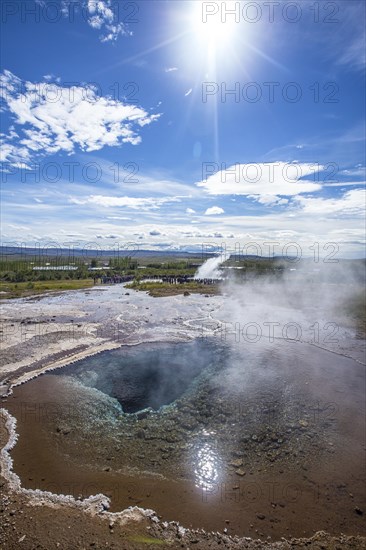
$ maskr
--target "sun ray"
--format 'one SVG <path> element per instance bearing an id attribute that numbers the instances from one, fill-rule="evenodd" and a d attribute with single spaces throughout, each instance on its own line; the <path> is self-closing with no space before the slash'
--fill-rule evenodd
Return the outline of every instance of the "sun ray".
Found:
<path id="1" fill-rule="evenodd" d="M 94 74 L 101 74 L 118 67 L 135 61 L 141 58 L 163 48 L 167 47 L 185 37 L 189 34 L 189 31 L 185 31 L 180 33 L 155 45 L 132 56 L 123 59 L 117 63 L 110 65 Z"/>

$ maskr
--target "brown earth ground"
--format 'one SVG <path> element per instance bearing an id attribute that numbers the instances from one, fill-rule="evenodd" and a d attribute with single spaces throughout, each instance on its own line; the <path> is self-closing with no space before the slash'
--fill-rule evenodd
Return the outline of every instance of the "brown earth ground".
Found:
<path id="1" fill-rule="evenodd" d="M 28 550 L 49 550 L 58 549 L 67 550 L 111 548 L 125 550 L 153 549 L 158 547 L 173 549 L 247 549 L 298 549 L 302 548 L 321 549 L 350 549 L 359 550 L 366 549 L 366 538 L 359 536 L 348 536 L 342 535 L 335 537 L 320 531 L 312 537 L 269 542 L 228 536 L 220 533 L 207 533 L 202 530 L 194 531 L 179 529 L 179 525 L 175 523 L 163 524 L 152 512 L 147 518 L 137 509 L 131 512 L 129 519 L 124 519 L 122 515 L 115 523 L 108 512 L 100 512 L 93 515 L 69 505 L 42 504 L 35 505 L 27 495 L 11 491 L 5 478 L 0 475 L 0 549 L 5 550 L 21 549 Z M 0 447 L 4 446 L 9 438 L 3 417 L 0 422 Z"/>
<path id="2" fill-rule="evenodd" d="M 179 549 L 253 548 L 274 549 L 304 548 L 319 549 L 366 549 L 366 537 L 339 535 L 333 536 L 321 531 L 310 538 L 291 538 L 275 542 L 257 540 L 198 530 L 182 530 L 177 523 L 164 523 L 152 512 L 147 515 L 136 509 L 120 514 L 117 521 L 106 511 L 91 514 L 73 505 L 57 504 L 44 500 L 36 505 L 27 494 L 11 490 L 2 472 L 0 478 L 0 550 L 22 549 L 67 550 L 112 548 L 131 550 L 149 549 L 157 547 Z M 49 329 L 53 326 L 54 333 L 47 331 L 36 338 L 18 338 L 21 333 L 20 325 L 25 324 L 26 315 L 19 303 L 3 322 L 4 332 L 9 335 L 9 341 L 5 338 L 4 355 L 15 354 L 13 360 L 7 357 L 2 373 L 10 382 L 28 379 L 37 370 L 44 371 L 57 361 L 75 359 L 84 354 L 83 346 L 89 348 L 89 356 L 91 343 L 97 348 L 112 348 L 120 343 L 112 342 L 107 334 L 92 333 L 100 319 L 85 318 L 82 311 L 67 311 L 61 319 L 62 310 L 51 322 L 49 311 L 29 311 L 32 321 L 26 326 L 29 330 L 41 323 Z M 138 321 L 133 318 L 128 308 L 124 314 L 123 339 L 128 341 L 140 328 L 140 324 L 148 320 L 147 312 L 143 315 L 140 309 Z M 5 426 L 4 418 L 0 417 L 0 450 L 7 443 L 9 435 Z M 61 331 L 69 327 L 72 317 L 81 322 L 72 332 L 68 329 L 63 340 Z M 189 326 L 179 324 L 182 335 L 191 330 Z M 175 314 L 179 322 L 178 314 L 169 313 L 170 327 Z M 34 363 L 29 365 L 29 353 L 34 353 Z M 47 352 L 44 357 L 40 352 L 44 350 L 47 341 Z M 177 305 L 181 311 L 184 297 Z M 6 333 L 7 324 L 12 329 Z M 123 301 L 129 301 L 126 293 Z M 38 310 L 38 304 L 34 303 L 34 309 Z M 148 306 L 153 309 L 153 301 Z M 83 330 L 86 325 L 91 328 Z"/>

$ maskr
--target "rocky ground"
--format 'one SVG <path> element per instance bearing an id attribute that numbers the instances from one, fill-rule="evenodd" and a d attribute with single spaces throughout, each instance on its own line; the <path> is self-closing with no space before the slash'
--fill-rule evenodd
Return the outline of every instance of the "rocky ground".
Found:
<path id="1" fill-rule="evenodd" d="M 310 538 L 283 540 L 275 543 L 236 537 L 230 537 L 223 533 L 217 533 L 187 530 L 175 523 L 163 524 L 153 512 L 146 515 L 138 510 L 126 513 L 114 521 L 106 511 L 93 516 L 76 508 L 64 506 L 51 506 L 46 503 L 37 506 L 33 505 L 27 497 L 9 490 L 4 478 L 0 478 L 0 549 L 5 550 L 53 550 L 59 549 L 66 550 L 103 549 L 108 548 L 122 550 L 137 550 L 158 548 L 210 550 L 223 549 L 246 549 L 281 550 L 307 548 L 318 550 L 362 550 L 366 548 L 366 537 L 341 535 L 336 537 L 320 531 Z"/>
<path id="2" fill-rule="evenodd" d="M 133 344 L 143 341 L 186 341 L 197 336 L 216 335 L 227 342 L 236 337 L 234 323 L 243 321 L 238 311 L 223 297 L 196 296 L 164 298 L 164 307 L 154 298 L 115 287 L 111 291 L 99 289 L 3 303 L 2 330 L 2 348 L 3 362 L 0 366 L 0 391 L 5 395 L 11 383 L 21 383 L 42 372 L 103 350 L 119 347 L 122 343 Z M 133 456 L 133 464 L 148 465 L 150 472 L 160 473 L 162 466 L 168 475 L 184 462 L 181 458 L 196 449 L 188 444 L 192 435 L 206 429 L 219 433 L 220 452 L 227 473 L 238 486 L 253 471 L 295 463 L 308 475 L 307 468 L 321 457 L 332 457 L 334 423 L 327 410 L 320 412 L 321 422 L 314 423 L 314 412 L 310 409 L 308 395 L 295 393 L 298 410 L 293 409 L 286 393 L 275 391 L 260 398 L 256 393 L 239 408 L 232 401 L 232 396 L 205 384 L 204 375 L 193 396 L 188 394 L 158 416 L 150 411 L 137 418 L 127 417 L 120 424 L 120 434 L 128 435 L 123 446 L 125 461 Z M 313 548 L 317 549 L 366 548 L 366 537 L 340 534 L 336 537 L 321 531 L 310 538 L 288 538 L 274 542 L 230 535 L 230 523 L 217 533 L 186 529 L 173 522 L 168 523 L 154 513 L 135 509 L 114 515 L 106 510 L 91 513 L 73 504 L 68 505 L 31 497 L 10 487 L 3 468 L 0 480 L 0 549 L 11 550 L 16 548 L 33 549 L 125 548 L 130 550 L 160 546 L 169 548 Z M 331 349 L 337 356 L 352 355 L 358 362 L 362 353 L 347 331 L 336 346 L 326 332 L 310 344 Z M 63 439 L 63 450 L 75 443 L 72 419 L 61 415 L 53 437 L 55 441 Z M 107 448 L 96 462 L 106 465 L 113 471 L 119 467 L 118 461 Z M 347 504 L 354 519 L 363 522 L 363 507 L 347 495 Z M 250 303 L 244 321 L 258 322 L 266 316 L 256 307 L 250 314 Z M 310 342 L 312 323 L 301 319 L 302 338 Z M 8 433 L 2 420 L 0 448 L 7 443 Z M 283 324 L 287 319 L 285 310 L 278 309 L 275 321 Z M 238 412 L 247 429 L 238 434 Z M 303 387 L 311 381 L 311 375 L 304 372 Z M 324 398 L 321 405 L 329 408 L 329 400 Z M 96 432 L 98 425 L 84 427 Z M 289 371 L 294 364 L 292 358 L 288 365 Z M 187 471 L 181 470 L 180 474 L 187 477 Z M 353 532 L 364 532 L 361 527 Z"/>

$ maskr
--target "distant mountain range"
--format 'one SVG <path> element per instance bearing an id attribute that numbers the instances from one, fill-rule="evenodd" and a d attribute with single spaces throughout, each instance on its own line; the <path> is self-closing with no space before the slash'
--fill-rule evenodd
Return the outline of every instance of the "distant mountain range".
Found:
<path id="1" fill-rule="evenodd" d="M 73 249 L 50 247 L 26 247 L 0 246 L 0 257 L 14 257 L 14 259 L 20 256 L 53 257 L 73 257 L 78 258 L 82 257 L 91 258 L 113 258 L 130 256 L 134 258 L 152 257 L 159 258 L 184 258 L 191 259 L 196 258 L 207 259 L 218 254 L 220 252 L 205 252 L 202 250 L 191 251 L 181 250 L 164 250 L 158 249 L 154 250 L 148 249 L 107 249 Z M 255 255 L 242 255 L 240 259 L 245 259 L 268 260 L 268 257 Z M 287 256 L 275 255 L 273 259 L 280 260 L 291 261 L 291 257 Z M 304 256 L 301 261 L 313 261 L 311 257 L 306 258 Z M 365 260 L 363 258 L 354 258 L 353 261 Z M 230 256 L 235 258 L 235 251 Z"/>
<path id="2" fill-rule="evenodd" d="M 137 257 L 154 257 L 158 256 L 181 257 L 194 257 L 211 256 L 214 254 L 207 254 L 200 251 L 192 252 L 187 251 L 171 250 L 129 249 L 91 249 L 56 248 L 54 247 L 24 247 L 0 246 L 0 256 L 46 256 L 50 257 L 54 256 L 61 257 L 122 257 L 130 256 Z"/>

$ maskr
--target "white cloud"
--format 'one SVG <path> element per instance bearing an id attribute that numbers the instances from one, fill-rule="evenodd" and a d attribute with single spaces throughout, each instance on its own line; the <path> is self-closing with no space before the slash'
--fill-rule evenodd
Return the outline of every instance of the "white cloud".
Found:
<path id="1" fill-rule="evenodd" d="M 194 90 L 191 88 L 185 93 L 185 97 L 189 96 L 192 92 Z"/>
<path id="2" fill-rule="evenodd" d="M 179 69 L 176 67 L 169 67 L 165 69 L 166 74 L 167 73 L 176 71 Z"/>
<path id="3" fill-rule="evenodd" d="M 252 198 L 256 200 L 257 202 L 261 204 L 270 206 L 279 205 L 284 205 L 289 203 L 288 199 L 277 197 L 279 196 L 273 195 L 248 195 L 248 198 Z"/>
<path id="4" fill-rule="evenodd" d="M 356 181 L 340 181 L 336 183 L 324 183 L 324 187 L 344 187 L 355 186 L 359 187 L 361 186 L 365 186 L 366 182 L 366 181 L 358 181 L 354 180 Z"/>
<path id="5" fill-rule="evenodd" d="M 68 88 L 56 84 L 23 82 L 9 71 L 5 71 L 0 76 L 0 84 L 2 85 L 4 102 L 15 124 L 22 127 L 23 134 L 16 144 L 10 142 L 18 136 L 10 133 L 3 143 L 2 160 L 15 164 L 21 162 L 28 163 L 37 154 L 52 154 L 61 151 L 71 154 L 77 147 L 88 152 L 101 149 L 105 146 L 119 146 L 124 143 L 137 144 L 141 141 L 140 131 L 142 127 L 156 120 L 161 115 L 151 115 L 142 108 L 126 104 L 108 97 L 99 97 L 94 87 L 81 85 Z"/>
<path id="6" fill-rule="evenodd" d="M 359 70 L 363 70 L 366 64 L 365 47 L 365 37 L 360 34 L 359 36 L 355 36 L 346 46 L 344 50 L 336 62 Z"/>
<path id="7" fill-rule="evenodd" d="M 338 257 L 349 256 L 353 254 L 360 256 L 364 255 L 364 228 L 359 216 L 339 216 L 334 220 L 335 215 L 308 214 L 304 212 L 299 204 L 292 210 L 293 216 L 287 211 L 273 212 L 263 215 L 254 214 L 236 215 L 221 215 L 219 219 L 214 216 L 202 216 L 200 227 L 182 222 L 177 224 L 173 214 L 168 209 L 163 220 L 157 211 L 153 210 L 146 215 L 138 213 L 133 222 L 133 231 L 131 235 L 131 221 L 107 220 L 97 205 L 93 208 L 66 208 L 70 215 L 75 214 L 74 219 L 69 217 L 66 225 L 69 229 L 65 231 L 64 207 L 47 212 L 47 216 L 52 216 L 52 227 L 44 224 L 44 218 L 38 215 L 41 205 L 34 203 L 34 209 L 19 208 L 18 204 L 10 205 L 4 211 L 4 240 L 15 242 L 20 239 L 20 226 L 26 224 L 30 226 L 26 233 L 21 229 L 21 234 L 26 235 L 28 244 L 43 238 L 48 243 L 51 239 L 60 242 L 61 235 L 72 234 L 78 236 L 77 242 L 90 242 L 97 235 L 118 235 L 122 244 L 134 241 L 145 248 L 150 248 L 153 243 L 162 246 L 167 242 L 173 242 L 176 247 L 184 246 L 201 251 L 203 244 L 221 245 L 222 241 L 217 235 L 222 234 L 231 250 L 237 250 L 237 243 L 244 247 L 251 243 L 259 243 L 264 254 L 268 253 L 268 242 L 279 242 L 275 252 L 280 254 L 284 245 L 290 242 L 296 242 L 302 247 L 303 255 L 313 257 L 312 245 L 317 241 L 322 245 L 333 241 L 340 246 Z M 161 235 L 150 236 L 149 232 L 155 230 L 159 231 Z M 33 196 L 30 189 L 29 197 Z M 338 201 L 344 201 L 341 196 Z M 75 242 L 75 238 L 68 241 Z"/>
<path id="8" fill-rule="evenodd" d="M 187 208 L 186 211 L 187 214 L 195 214 L 196 212 L 195 210 L 191 208 Z"/>
<path id="9" fill-rule="evenodd" d="M 303 193 L 313 192 L 321 189 L 321 183 L 316 181 L 317 177 L 313 177 L 314 181 L 301 179 L 301 178 L 315 174 L 324 168 L 318 164 L 298 163 L 287 163 L 279 161 L 270 163 L 237 164 L 230 167 L 212 174 L 206 179 L 196 184 L 200 187 L 203 187 L 209 194 L 216 195 L 248 195 L 258 200 L 262 197 L 277 197 L 278 195 L 293 196 Z M 212 169 L 212 162 L 204 168 L 211 171 Z"/>
<path id="10" fill-rule="evenodd" d="M 209 216 L 212 215 L 216 215 L 223 214 L 225 210 L 220 207 L 214 206 L 209 208 L 205 211 L 205 215 Z"/>
<path id="11" fill-rule="evenodd" d="M 156 198 L 150 197 L 140 198 L 124 196 L 123 197 L 96 195 L 91 195 L 85 199 L 81 199 L 73 197 L 69 198 L 69 202 L 80 205 L 89 204 L 95 204 L 106 208 L 113 207 L 124 207 L 144 211 L 159 209 L 163 204 L 174 202 L 180 202 L 180 197 Z"/>
<path id="12" fill-rule="evenodd" d="M 11 143 L 7 143 L 4 139 L 0 139 L 0 162 L 4 163 L 8 163 L 17 168 L 29 169 L 28 163 L 30 162 L 30 153 L 26 147 L 16 145 Z"/>
<path id="13" fill-rule="evenodd" d="M 130 217 L 122 216 L 107 216 L 106 219 L 109 220 L 109 219 L 112 220 L 126 221 L 130 221 L 131 219 Z"/>
<path id="14" fill-rule="evenodd" d="M 47 81 L 53 81 L 53 80 L 59 83 L 61 80 L 61 78 L 59 77 L 57 77 L 51 73 L 52 74 L 47 74 L 42 77 Z"/>
<path id="15" fill-rule="evenodd" d="M 303 213 L 314 215 L 329 215 L 352 216 L 365 216 L 366 194 L 365 189 L 355 189 L 345 193 L 341 198 L 317 198 L 297 197 L 296 201 L 300 206 Z"/>
<path id="16" fill-rule="evenodd" d="M 127 15 L 123 13 L 120 3 L 113 0 L 81 0 L 80 6 L 73 0 L 62 0 L 62 14 L 66 17 L 70 17 L 80 7 L 82 12 L 82 16 L 92 28 L 101 31 L 99 38 L 102 42 L 115 42 L 119 36 L 125 35 L 129 36 L 133 34 L 125 23 L 118 21 Z"/>
<path id="17" fill-rule="evenodd" d="M 366 167 L 361 164 L 357 164 L 357 165 L 351 168 L 345 169 L 341 171 L 340 172 L 341 175 L 344 175 L 348 177 L 360 177 L 364 178 L 366 175 Z"/>
<path id="18" fill-rule="evenodd" d="M 326 46 L 331 47 L 331 52 L 335 59 L 337 64 L 345 65 L 349 69 L 351 69 L 363 71 L 366 65 L 365 34 L 365 6 L 364 2 L 344 2 L 342 14 L 338 22 L 338 33 L 330 32 L 326 33 L 325 39 L 330 38 Z"/>

